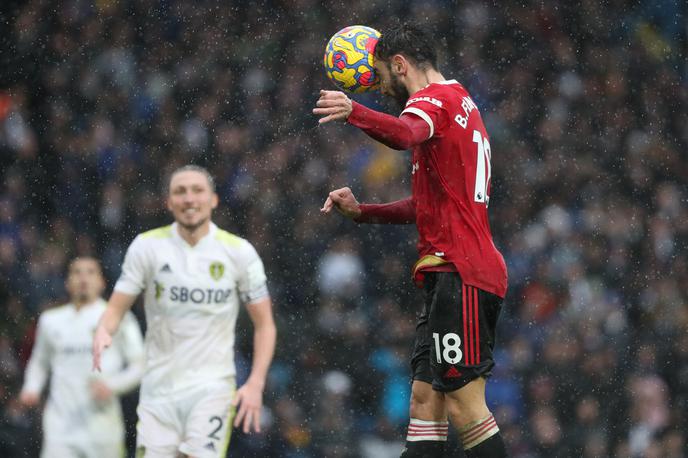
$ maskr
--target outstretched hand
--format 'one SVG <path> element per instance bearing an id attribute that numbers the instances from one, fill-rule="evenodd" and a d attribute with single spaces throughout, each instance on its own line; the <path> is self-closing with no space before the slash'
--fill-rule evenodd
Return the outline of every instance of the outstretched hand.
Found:
<path id="1" fill-rule="evenodd" d="M 234 426 L 239 427 L 243 425 L 243 433 L 250 433 L 252 430 L 256 432 L 261 432 L 260 419 L 262 404 L 262 387 L 257 384 L 247 381 L 248 382 L 238 389 L 231 404 L 236 408 L 238 405 L 238 410 L 234 420 Z"/>
<path id="2" fill-rule="evenodd" d="M 316 108 L 312 109 L 314 114 L 324 116 L 319 119 L 319 124 L 323 124 L 330 121 L 339 120 L 345 121 L 348 118 L 352 111 L 352 101 L 342 92 L 338 91 L 320 90 L 320 97 L 316 103 Z"/>
<path id="3" fill-rule="evenodd" d="M 360 205 L 349 187 L 344 187 L 330 192 L 321 210 L 322 213 L 329 214 L 334 207 L 336 209 L 345 216 L 352 219 L 358 218 L 361 214 Z"/>

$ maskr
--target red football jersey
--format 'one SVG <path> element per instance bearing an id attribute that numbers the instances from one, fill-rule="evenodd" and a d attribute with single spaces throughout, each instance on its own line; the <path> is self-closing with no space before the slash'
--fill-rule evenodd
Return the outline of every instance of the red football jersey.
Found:
<path id="1" fill-rule="evenodd" d="M 504 259 L 493 243 L 487 212 L 489 201 L 491 170 L 491 151 L 488 137 L 478 109 L 465 88 L 454 80 L 430 84 L 410 97 L 402 114 L 413 114 L 424 120 L 430 127 L 429 138 L 413 148 L 412 171 L 412 186 L 416 215 L 416 223 L 419 235 L 418 248 L 421 257 L 429 255 L 445 259 L 454 265 L 465 283 L 504 298 L 507 287 L 507 272 Z"/>

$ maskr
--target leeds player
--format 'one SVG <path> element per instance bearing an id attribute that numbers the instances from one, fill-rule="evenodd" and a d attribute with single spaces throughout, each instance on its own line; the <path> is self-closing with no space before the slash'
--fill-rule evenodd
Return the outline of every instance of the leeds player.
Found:
<path id="1" fill-rule="evenodd" d="M 335 208 L 359 222 L 417 224 L 419 259 L 414 268 L 414 278 L 424 285 L 424 306 L 418 321 L 414 354 L 412 358 L 413 379 L 407 447 L 403 457 L 441 456 L 447 436 L 447 415 L 458 432 L 467 456 L 496 458 L 507 455 L 496 423 L 485 402 L 485 381 L 494 365 L 492 354 L 497 320 L 507 288 L 507 273 L 504 259 L 493 243 L 487 214 L 490 186 L 490 144 L 478 109 L 465 88 L 455 80 L 446 80 L 439 71 L 432 39 L 425 30 L 408 24 L 401 24 L 383 31 L 375 49 L 375 67 L 380 76 L 382 92 L 400 101 L 405 106 L 399 118 L 369 109 L 352 101 L 342 92 L 322 91 L 313 113 L 324 116 L 320 121 L 345 120 L 391 148 L 402 150 L 412 148 L 412 197 L 388 204 L 359 205 L 348 187 L 330 193 L 322 210 L 326 213 Z"/>
<path id="2" fill-rule="evenodd" d="M 260 431 L 260 412 L 266 376 L 274 352 L 276 333 L 263 264 L 254 247 L 246 240 L 220 229 L 211 222 L 211 215 L 218 202 L 212 177 L 205 169 L 195 166 L 185 166 L 173 172 L 169 181 L 167 205 L 175 220 L 173 224 L 138 235 L 127 250 L 121 274 L 93 340 L 93 365 L 100 368 L 102 351 L 108 347 L 124 313 L 130 308 L 139 294 L 145 291 L 144 305 L 148 329 L 145 336 L 146 364 L 137 411 L 139 419 L 137 427 L 137 457 L 174 457 L 179 453 L 193 457 L 224 457 L 231 433 L 231 419 L 235 406 L 239 406 L 233 425 L 243 427 L 244 432 Z M 244 303 L 254 326 L 254 349 L 251 373 L 245 384 L 235 392 L 234 342 L 236 321 L 240 302 Z"/>
<path id="3" fill-rule="evenodd" d="M 43 437 L 42 456 L 66 458 L 73 457 L 106 457 L 121 458 L 124 454 L 124 429 L 121 408 L 117 396 L 137 387 L 142 375 L 144 362 L 142 337 L 139 326 L 131 313 L 126 314 L 119 331 L 113 338 L 112 349 L 101 361 L 102 373 L 91 372 L 90 350 L 94 332 L 107 303 L 100 297 L 106 285 L 98 261 L 84 256 L 70 262 L 66 286 L 71 303 L 43 312 L 39 318 L 35 343 L 26 371 L 24 384 L 20 396 L 20 402 L 29 407 L 38 406 L 49 373 L 51 377 L 49 395 L 43 414 Z"/>

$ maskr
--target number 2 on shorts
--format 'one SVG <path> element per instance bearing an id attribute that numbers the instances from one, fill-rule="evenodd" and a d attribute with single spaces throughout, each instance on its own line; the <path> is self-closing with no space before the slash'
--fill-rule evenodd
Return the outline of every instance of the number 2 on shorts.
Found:
<path id="1" fill-rule="evenodd" d="M 218 431 L 219 432 L 223 425 L 223 419 L 218 416 L 214 416 L 209 419 L 209 423 L 213 423 L 217 422 L 217 427 L 207 436 L 210 438 L 216 440 L 220 440 L 220 437 L 217 436 Z"/>

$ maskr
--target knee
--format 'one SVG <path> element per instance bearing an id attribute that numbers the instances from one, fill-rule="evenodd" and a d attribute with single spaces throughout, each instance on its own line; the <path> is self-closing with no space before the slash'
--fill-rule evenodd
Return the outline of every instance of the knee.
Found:
<path id="1" fill-rule="evenodd" d="M 455 397 L 447 396 L 447 408 L 449 416 L 452 420 L 453 424 L 457 427 L 480 420 L 489 415 L 489 410 L 484 399 Z"/>
<path id="2" fill-rule="evenodd" d="M 423 414 L 427 409 L 428 400 L 424 396 L 420 396 L 412 393 L 410 401 L 410 418 L 423 418 Z"/>
<path id="3" fill-rule="evenodd" d="M 429 389 L 417 390 L 416 389 L 412 390 L 410 401 L 410 414 L 411 418 L 430 420 L 442 420 L 446 419 L 446 413 L 444 405 L 444 397 L 442 393 L 436 392 L 430 388 Z"/>

